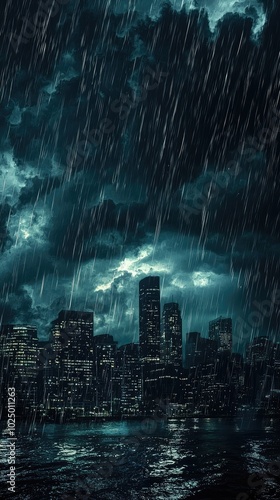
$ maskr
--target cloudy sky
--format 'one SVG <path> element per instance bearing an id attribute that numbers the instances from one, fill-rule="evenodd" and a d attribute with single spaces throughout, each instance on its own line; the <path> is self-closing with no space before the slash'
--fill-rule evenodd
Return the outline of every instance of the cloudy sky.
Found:
<path id="1" fill-rule="evenodd" d="M 138 281 L 149 274 L 160 275 L 162 301 L 179 301 L 182 312 L 184 332 L 197 329 L 207 336 L 209 319 L 228 314 L 233 318 L 235 348 L 241 348 L 247 333 L 277 334 L 277 305 L 271 306 L 270 312 L 254 323 L 252 313 L 259 311 L 255 301 L 270 301 L 274 290 L 279 289 L 279 138 L 280 116 L 279 87 L 279 3 L 272 0 L 220 0 L 174 1 L 164 7 L 159 0 L 104 1 L 58 0 L 51 11 L 46 0 L 39 16 L 38 1 L 9 1 L 1 8 L 1 71 L 0 266 L 0 309 L 1 321 L 37 324 L 40 338 L 47 336 L 49 323 L 62 308 L 95 310 L 95 333 L 112 333 L 121 344 L 138 339 Z"/>

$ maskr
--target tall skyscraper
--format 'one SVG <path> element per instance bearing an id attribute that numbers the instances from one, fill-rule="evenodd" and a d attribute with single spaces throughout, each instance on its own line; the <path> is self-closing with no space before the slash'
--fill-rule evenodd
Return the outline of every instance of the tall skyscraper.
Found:
<path id="1" fill-rule="evenodd" d="M 225 352 L 230 353 L 232 350 L 232 318 L 227 318 L 220 317 L 209 322 L 209 336 L 210 340 L 215 340 L 218 344 L 218 352 Z"/>
<path id="2" fill-rule="evenodd" d="M 63 310 L 59 314 L 57 319 L 53 322 L 52 333 L 52 342 L 54 357 L 52 364 L 51 376 L 48 381 L 50 398 L 50 409 L 66 410 L 73 409 L 84 410 L 93 406 L 93 376 L 94 365 L 93 342 L 93 312 L 69 311 Z"/>
<path id="3" fill-rule="evenodd" d="M 182 320 L 180 311 L 178 303 L 171 302 L 164 305 L 163 313 L 162 338 L 162 359 L 165 364 L 171 364 L 177 366 L 182 366 Z"/>
<path id="4" fill-rule="evenodd" d="M 119 347 L 117 354 L 117 369 L 119 373 L 120 388 L 119 395 L 119 406 L 122 414 L 137 414 L 139 411 L 141 403 L 142 391 L 142 379 L 141 375 L 142 373 L 141 366 L 139 362 L 139 345 L 132 343 Z"/>
<path id="5" fill-rule="evenodd" d="M 141 280 L 139 284 L 139 333 L 140 355 L 140 360 L 145 363 L 150 362 L 160 362 L 160 281 L 158 276 L 150 276 Z"/>

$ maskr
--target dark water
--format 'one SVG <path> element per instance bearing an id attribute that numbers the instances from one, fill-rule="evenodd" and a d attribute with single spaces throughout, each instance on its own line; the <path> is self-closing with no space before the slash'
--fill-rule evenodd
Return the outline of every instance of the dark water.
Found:
<path id="1" fill-rule="evenodd" d="M 280 461 L 280 422 L 274 420 L 209 419 L 190 419 L 186 421 L 150 422 L 150 425 L 140 422 L 113 422 L 60 425 L 36 425 L 30 428 L 21 424 L 17 428 L 16 494 L 11 497 L 18 499 L 57 499 L 66 500 L 75 499 L 118 500 L 147 499 L 164 500 L 195 499 L 199 500 L 230 499 L 246 500 L 250 498 L 269 499 L 280 499 L 280 465 L 271 467 L 271 462 Z M 7 435 L 1 434 L 1 476 L 0 499 L 10 498 L 5 481 L 8 468 L 7 461 Z M 248 483 L 249 476 L 254 473 L 266 473 L 266 477 L 260 483 L 257 476 L 253 477 L 251 492 Z"/>

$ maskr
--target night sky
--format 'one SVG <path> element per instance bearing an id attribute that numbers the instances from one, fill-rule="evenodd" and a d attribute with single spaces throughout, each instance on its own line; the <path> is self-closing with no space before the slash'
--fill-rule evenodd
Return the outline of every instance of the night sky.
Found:
<path id="1" fill-rule="evenodd" d="M 254 301 L 270 300 L 274 290 L 279 288 L 279 203 L 280 109 L 279 94 L 280 2 L 271 0 L 221 0 L 175 1 L 171 4 L 146 0 L 116 1 L 90 1 L 58 0 L 53 11 L 47 6 L 36 29 L 32 29 L 32 21 L 38 12 L 39 1 L 8 0 L 1 4 L 1 93 L 0 136 L 1 158 L 0 181 L 0 311 L 2 322 L 36 324 L 41 339 L 48 335 L 48 325 L 61 309 L 95 310 L 95 333 L 111 333 L 120 344 L 138 340 L 138 281 L 149 274 L 161 276 L 162 301 L 178 301 L 182 311 L 184 333 L 195 330 L 208 334 L 208 321 L 222 315 L 233 317 L 235 349 L 240 348 L 245 340 L 236 325 L 257 310 Z M 277 335 L 279 308 L 274 307 L 252 334 Z"/>

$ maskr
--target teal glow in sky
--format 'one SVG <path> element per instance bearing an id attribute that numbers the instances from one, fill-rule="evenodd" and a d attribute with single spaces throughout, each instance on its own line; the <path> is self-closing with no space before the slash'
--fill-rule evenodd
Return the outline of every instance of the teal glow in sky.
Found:
<path id="1" fill-rule="evenodd" d="M 171 0 L 171 4 L 177 11 L 185 7 L 188 9 L 199 8 L 204 8 L 207 10 L 209 18 L 210 30 L 214 32 L 217 22 L 229 13 L 237 13 L 241 15 L 246 14 L 255 17 L 254 24 L 254 33 L 258 34 L 264 26 L 266 19 L 263 7 L 260 4 L 258 0 Z M 118 0 L 113 0 L 112 3 L 116 12 L 126 11 L 127 9 L 134 10 L 153 17 L 158 17 L 162 4 L 162 0 L 130 0 L 129 2 L 125 2 Z"/>

